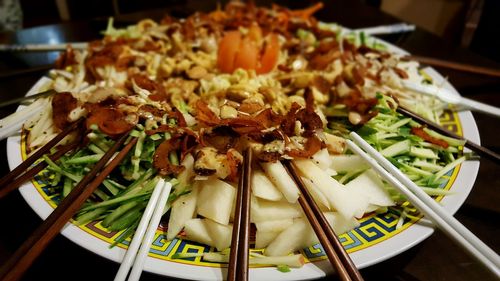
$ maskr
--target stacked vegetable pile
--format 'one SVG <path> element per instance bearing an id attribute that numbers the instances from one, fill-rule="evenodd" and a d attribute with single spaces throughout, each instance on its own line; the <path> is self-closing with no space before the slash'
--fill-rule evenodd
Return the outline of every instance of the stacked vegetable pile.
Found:
<path id="1" fill-rule="evenodd" d="M 279 159 L 293 159 L 310 191 L 338 234 L 357 227 L 359 218 L 404 203 L 362 160 L 345 149 L 345 138 L 350 130 L 356 130 L 427 191 L 438 194 L 442 176 L 461 162 L 459 143 L 432 132 L 394 112 L 400 102 L 435 120 L 444 108 L 437 101 L 418 97 L 401 86 L 402 79 L 430 82 L 418 73 L 418 64 L 402 60 L 399 56 L 362 44 L 318 23 L 311 15 L 321 8 L 321 4 L 302 10 L 292 11 L 282 7 L 262 8 L 231 1 L 223 10 L 195 14 L 183 20 L 166 17 L 159 23 L 147 19 L 123 29 L 115 29 L 111 20 L 102 40 L 93 42 L 83 52 L 69 49 L 60 57 L 51 73 L 53 80 L 51 87 L 57 91 L 42 113 L 26 123 L 29 150 L 40 147 L 66 126 L 80 118 L 86 118 L 86 132 L 67 137 L 83 139 L 79 150 L 55 163 L 45 158 L 49 165 L 47 179 L 54 192 L 65 196 L 120 135 L 126 133 L 139 140 L 118 171 L 107 178 L 75 218 L 78 225 L 99 219 L 103 226 L 113 231 L 125 231 L 122 240 L 133 234 L 153 189 L 160 176 L 175 184 L 166 206 L 167 239 L 178 237 L 202 243 L 223 251 L 230 246 L 234 200 L 243 150 L 250 146 L 256 154 L 252 178 L 251 222 L 256 226 L 255 248 L 264 248 L 265 256 L 283 256 L 318 242 L 297 203 L 298 191 Z M 292 256 L 293 261 L 267 259 L 261 263 L 300 266 L 304 260 L 299 256 Z M 224 260 L 224 254 L 211 259 Z"/>

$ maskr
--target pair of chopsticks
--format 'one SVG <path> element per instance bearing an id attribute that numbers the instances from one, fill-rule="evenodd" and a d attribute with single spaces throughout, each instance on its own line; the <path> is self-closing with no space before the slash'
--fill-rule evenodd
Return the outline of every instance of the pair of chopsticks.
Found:
<path id="1" fill-rule="evenodd" d="M 163 179 L 159 179 L 151 196 L 135 233 L 132 241 L 123 259 L 120 267 L 115 277 L 115 281 L 125 280 L 129 272 L 131 266 L 133 267 L 127 280 L 139 280 L 143 267 L 157 228 L 160 221 L 172 187 L 171 183 L 167 182 Z"/>
<path id="2" fill-rule="evenodd" d="M 465 141 L 465 146 L 477 153 L 478 155 L 483 156 L 493 161 L 498 164 L 500 164 L 500 155 L 492 151 L 456 134 L 443 128 L 439 125 L 426 119 L 411 111 L 399 105 L 396 111 L 404 115 L 420 122 L 421 123 L 426 125 L 432 129 L 438 132 L 453 138 Z"/>
<path id="3" fill-rule="evenodd" d="M 288 160 L 282 160 L 283 164 L 292 178 L 299 188 L 300 194 L 298 201 L 301 206 L 324 249 L 327 256 L 341 280 L 364 280 L 338 239 L 335 233 L 302 181 L 293 163 Z M 248 280 L 248 257 L 249 245 L 248 241 L 250 230 L 250 196 L 252 156 L 252 148 L 247 148 L 244 153 L 243 168 L 240 175 L 237 194 L 230 253 L 229 260 L 229 265 L 227 276 L 227 281 L 243 281 Z"/>
<path id="4" fill-rule="evenodd" d="M 300 178 L 293 163 L 288 160 L 283 160 L 282 162 L 290 175 L 299 188 L 300 194 L 298 201 L 323 247 L 328 258 L 342 281 L 354 280 L 361 281 L 363 278 L 341 244 L 329 223 L 317 205 Z M 249 233 L 250 219 L 249 211 L 250 207 L 250 198 L 252 151 L 249 147 L 244 153 L 244 162 L 242 171 L 240 175 L 236 203 L 230 254 L 228 271 L 227 276 L 227 281 L 243 281 L 248 280 L 249 273 L 248 272 Z"/>
<path id="5" fill-rule="evenodd" d="M 7 262 L 2 265 L 0 269 L 0 280 L 5 281 L 19 280 L 24 273 L 52 240 L 80 208 L 93 192 L 124 158 L 137 142 L 137 138 L 129 138 L 128 134 L 124 134 L 116 140 L 112 146 L 77 185 L 73 189 L 60 203 L 57 207 L 34 232 L 17 250 L 10 258 Z M 122 148 L 120 152 L 116 153 L 120 148 Z"/>
<path id="6" fill-rule="evenodd" d="M 282 162 L 290 175 L 299 188 L 300 194 L 298 201 L 317 236 L 330 262 L 335 269 L 340 279 L 344 281 L 355 280 L 359 281 L 364 280 L 360 273 L 338 239 L 336 234 L 307 189 L 301 179 L 293 162 L 284 159 Z"/>
<path id="7" fill-rule="evenodd" d="M 21 185 L 25 181 L 30 179 L 47 166 L 45 161 L 41 162 L 35 166 L 28 170 L 28 168 L 45 154 L 49 152 L 49 150 L 56 146 L 63 138 L 76 129 L 83 123 L 83 119 L 80 119 L 64 129 L 62 132 L 57 135 L 46 144 L 35 152 L 7 175 L 0 179 L 0 198 L 2 198 Z M 72 143 L 61 147 L 49 157 L 53 162 L 65 154 L 78 146 L 78 141 L 73 141 Z"/>
<path id="8" fill-rule="evenodd" d="M 244 157 L 243 168 L 240 174 L 238 187 L 233 225 L 230 253 L 227 277 L 227 281 L 243 281 L 248 280 L 249 273 L 248 270 L 249 258 L 248 256 L 249 252 L 250 206 L 251 184 L 252 148 L 247 148 L 244 153 Z"/>
<path id="9" fill-rule="evenodd" d="M 431 221 L 459 245 L 463 247 L 468 252 L 499 278 L 500 278 L 500 257 L 496 253 L 464 226 L 444 209 L 411 180 L 373 148 L 356 133 L 352 132 L 350 136 L 352 140 L 347 140 L 347 144 L 350 150 L 351 150 L 366 160 L 376 172 L 407 198 L 409 202 L 422 212 Z"/>

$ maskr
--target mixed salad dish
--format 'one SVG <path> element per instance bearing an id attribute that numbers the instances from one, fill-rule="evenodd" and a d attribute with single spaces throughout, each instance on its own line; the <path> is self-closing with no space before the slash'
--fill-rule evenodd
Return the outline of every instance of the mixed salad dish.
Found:
<path id="1" fill-rule="evenodd" d="M 461 142 L 439 134 L 396 112 L 397 106 L 403 106 L 437 123 L 446 105 L 432 97 L 420 95 L 405 88 L 402 81 L 432 84 L 432 79 L 421 71 L 418 63 L 386 51 L 384 45 L 363 35 L 317 21 L 312 15 L 322 7 L 321 3 L 302 10 L 291 10 L 276 5 L 266 8 L 231 1 L 227 6 L 208 13 L 198 12 L 182 20 L 165 16 L 160 22 L 146 19 L 125 28 L 115 28 L 111 19 L 102 40 L 90 42 L 86 50 L 67 49 L 56 62 L 47 88 L 55 90 L 56 94 L 33 102 L 41 110 L 23 126 L 28 154 L 42 146 L 67 126 L 84 118 L 84 128 L 66 137 L 61 144 L 79 140 L 82 145 L 56 162 L 43 156 L 49 167 L 40 175 L 55 196 L 63 199 L 120 136 L 124 134 L 137 139 L 136 145 L 119 167 L 106 179 L 74 217 L 73 223 L 80 224 L 96 221 L 109 230 L 123 232 L 116 244 L 133 235 L 153 189 L 160 178 L 171 181 L 173 188 L 164 211 L 163 222 L 166 226 L 166 240 L 180 238 L 215 247 L 211 253 L 177 255 L 179 259 L 200 255 L 208 261 L 227 262 L 231 239 L 233 210 L 243 150 L 250 147 L 254 153 L 252 181 L 251 222 L 255 231 L 255 248 L 263 251 L 251 255 L 250 264 L 275 265 L 283 271 L 304 265 L 304 258 L 295 251 L 319 243 L 297 202 L 299 191 L 279 160 L 293 159 L 306 185 L 338 235 L 357 227 L 359 219 L 377 213 L 390 213 L 403 219 L 420 215 L 359 157 L 346 149 L 345 138 L 354 130 L 430 195 L 444 195 L 448 192 L 440 188 L 445 174 L 464 161 Z"/>

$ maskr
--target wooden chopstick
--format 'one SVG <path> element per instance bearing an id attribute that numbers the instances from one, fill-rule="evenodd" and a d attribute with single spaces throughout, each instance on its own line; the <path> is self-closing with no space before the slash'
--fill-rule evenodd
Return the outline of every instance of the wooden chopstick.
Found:
<path id="1" fill-rule="evenodd" d="M 428 120 L 409 110 L 399 105 L 396 111 L 402 114 L 420 122 L 426 125 L 432 129 L 440 133 L 453 138 L 465 141 L 465 146 L 476 152 L 476 153 L 489 159 L 498 164 L 500 164 L 500 155 L 492 151 L 473 142 L 458 135 L 441 127 L 440 125 Z"/>
<path id="2" fill-rule="evenodd" d="M 445 68 L 462 71 L 471 73 L 484 75 L 496 77 L 500 77 L 500 70 L 472 65 L 443 60 L 435 58 L 421 56 L 415 55 L 409 55 L 411 56 L 404 57 L 410 60 L 414 60 L 427 65 Z"/>
<path id="3" fill-rule="evenodd" d="M 313 198 L 305 186 L 297 172 L 295 165 L 289 160 L 281 161 L 299 188 L 300 194 L 298 201 L 317 236 L 330 262 L 335 269 L 341 280 L 364 280 L 360 273 L 354 264 L 338 239 L 334 231 L 325 217 L 315 202 Z"/>
<path id="4" fill-rule="evenodd" d="M 61 202 L 58 206 L 12 256 L 0 269 L 0 280 L 7 281 L 18 280 L 45 248 L 48 244 L 60 231 L 86 200 L 102 182 L 123 159 L 138 140 L 133 137 L 129 142 L 113 159 L 105 168 L 105 166 L 119 148 L 124 144 L 129 135 L 124 133 L 94 166 L 90 172 L 85 176 Z"/>
<path id="5" fill-rule="evenodd" d="M 0 199 L 2 198 L 12 191 L 16 189 L 23 183 L 31 179 L 48 165 L 44 160 L 34 167 L 30 169 L 14 179 L 9 183 L 4 186 L 0 189 Z M 75 141 L 71 143 L 60 148 L 53 154 L 48 157 L 53 161 L 55 161 L 70 151 L 74 150 L 79 144 L 79 142 Z"/>
<path id="6" fill-rule="evenodd" d="M 388 160 L 372 147 L 357 134 L 351 131 L 350 136 L 353 141 L 347 139 L 347 144 L 350 150 L 359 155 L 369 163 L 376 172 L 407 198 L 409 202 L 418 209 L 439 228 L 459 245 L 461 246 L 499 278 L 500 278 L 500 258 L 497 253 L 490 248 L 469 230 L 443 208 L 397 168 Z"/>
<path id="7" fill-rule="evenodd" d="M 0 108 L 10 105 L 15 104 L 17 104 L 27 100 L 30 100 L 44 97 L 52 95 L 57 93 L 54 89 L 50 89 L 50 90 L 45 91 L 32 95 L 25 96 L 17 98 L 2 102 L 0 102 Z"/>
<path id="8" fill-rule="evenodd" d="M 45 154 L 71 132 L 77 128 L 83 123 L 84 119 L 82 118 L 65 128 L 62 132 L 57 135 L 46 144 L 35 152 L 18 166 L 0 180 L 0 187 L 5 188 L 5 185 L 10 182 L 16 178 L 29 168 L 31 165 Z"/>
<path id="9" fill-rule="evenodd" d="M 5 79 L 17 76 L 27 75 L 40 72 L 44 72 L 54 68 L 54 67 L 53 63 L 49 65 L 42 65 L 24 69 L 7 71 L 3 72 L 0 73 L 0 79 Z"/>
<path id="10" fill-rule="evenodd" d="M 240 174 L 233 225 L 231 246 L 227 277 L 227 281 L 243 281 L 248 280 L 249 250 L 250 208 L 251 176 L 252 152 L 251 148 L 247 148 L 244 154 L 244 159 L 243 168 Z"/>

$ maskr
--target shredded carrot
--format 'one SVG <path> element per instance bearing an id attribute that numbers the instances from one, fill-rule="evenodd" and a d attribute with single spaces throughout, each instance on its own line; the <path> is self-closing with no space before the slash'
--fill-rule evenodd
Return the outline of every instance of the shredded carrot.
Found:
<path id="1" fill-rule="evenodd" d="M 314 13 L 323 8 L 323 6 L 324 6 L 322 2 L 319 2 L 314 5 L 304 9 L 298 10 L 292 10 L 291 13 L 292 16 L 300 17 L 306 20 L 310 18 Z"/>
<path id="2" fill-rule="evenodd" d="M 440 146 L 444 148 L 446 148 L 450 145 L 445 141 L 431 136 L 422 129 L 425 127 L 412 127 L 411 129 L 411 133 L 421 138 L 426 141 Z"/>

